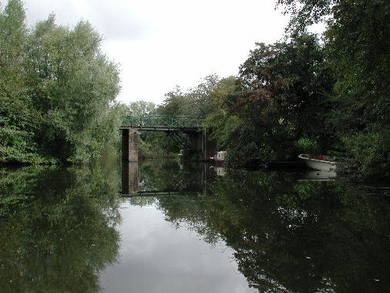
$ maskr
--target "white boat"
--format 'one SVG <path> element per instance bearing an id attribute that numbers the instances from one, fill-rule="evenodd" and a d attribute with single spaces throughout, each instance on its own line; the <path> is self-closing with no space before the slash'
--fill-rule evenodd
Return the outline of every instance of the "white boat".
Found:
<path id="1" fill-rule="evenodd" d="M 298 157 L 303 160 L 304 160 L 307 166 L 315 170 L 326 171 L 326 172 L 335 171 L 336 169 L 336 164 L 335 157 L 320 155 L 300 154 Z"/>
<path id="2" fill-rule="evenodd" d="M 214 156 L 210 157 L 210 159 L 215 161 L 216 162 L 224 162 L 226 160 L 227 152 L 225 151 L 220 151 Z"/>

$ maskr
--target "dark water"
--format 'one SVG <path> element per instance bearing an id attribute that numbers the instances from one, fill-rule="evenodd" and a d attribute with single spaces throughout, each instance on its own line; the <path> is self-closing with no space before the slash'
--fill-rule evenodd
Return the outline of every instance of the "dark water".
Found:
<path id="1" fill-rule="evenodd" d="M 235 292 L 389 292 L 390 282 L 390 190 L 371 185 L 352 184 L 342 181 L 320 181 L 306 180 L 303 174 L 276 172 L 253 172 L 210 168 L 206 165 L 181 165 L 176 162 L 159 162 L 125 165 L 122 172 L 117 163 L 101 164 L 80 168 L 29 167 L 16 169 L 0 169 L 0 292 Z"/>

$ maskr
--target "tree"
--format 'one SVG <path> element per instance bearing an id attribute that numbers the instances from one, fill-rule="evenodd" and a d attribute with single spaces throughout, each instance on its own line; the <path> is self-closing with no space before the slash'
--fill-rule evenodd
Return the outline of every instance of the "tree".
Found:
<path id="1" fill-rule="evenodd" d="M 217 84 L 219 80 L 219 77 L 215 75 L 210 75 L 203 78 L 201 83 L 194 87 L 184 91 L 179 87 L 177 87 L 166 94 L 165 95 L 165 99 L 162 105 L 159 109 L 159 113 L 170 116 L 188 116 L 200 118 L 204 119 L 210 111 L 210 95 L 214 88 Z"/>
<path id="2" fill-rule="evenodd" d="M 30 61 L 27 66 L 29 75 L 28 80 L 29 93 L 32 97 L 37 108 L 44 113 L 42 117 L 42 127 L 38 139 L 50 156 L 58 156 L 62 159 L 73 161 L 81 161 L 86 159 L 89 154 L 97 152 L 98 142 L 105 139 L 95 131 L 97 125 L 103 126 L 100 120 L 108 117 L 103 113 L 109 110 L 110 106 L 119 90 L 118 81 L 118 72 L 115 64 L 109 61 L 100 51 L 100 37 L 88 23 L 81 22 L 72 30 L 57 26 L 54 21 L 54 16 L 50 16 L 47 20 L 37 24 L 29 40 L 28 56 Z"/>
<path id="3" fill-rule="evenodd" d="M 133 102 L 129 104 L 128 109 L 128 114 L 130 115 L 139 116 L 143 116 L 147 115 L 154 114 L 156 110 L 156 106 L 154 103 L 140 100 L 140 101 Z"/>
<path id="4" fill-rule="evenodd" d="M 36 154 L 37 146 L 33 136 L 37 126 L 31 101 L 25 94 L 25 78 L 24 61 L 26 57 L 26 43 L 27 29 L 25 25 L 25 13 L 21 1 L 17 0 L 10 0 L 4 9 L 0 13 L 0 162 L 9 161 L 17 161 L 26 162 L 39 161 L 42 159 Z"/>
<path id="5" fill-rule="evenodd" d="M 266 104 L 276 106 L 277 116 L 273 119 L 280 120 L 285 124 L 293 125 L 295 135 L 299 136 L 323 133 L 325 126 L 322 122 L 327 109 L 326 98 L 330 93 L 333 82 L 330 70 L 325 60 L 325 54 L 316 37 L 312 35 L 306 34 L 292 39 L 288 43 L 280 42 L 272 45 L 258 44 L 256 49 L 251 52 L 249 57 L 241 67 L 240 74 L 245 90 L 250 92 L 250 101 L 255 103 L 261 100 L 274 100 Z"/>
<path id="6" fill-rule="evenodd" d="M 369 175 L 377 175 L 390 174 L 390 134 L 388 130 L 390 125 L 390 119 L 388 113 L 390 109 L 390 98 L 388 94 L 390 89 L 390 54 L 388 49 L 390 45 L 390 3 L 385 0 L 370 1 L 328 0 L 320 1 L 298 0 L 279 0 L 278 4 L 285 7 L 286 11 L 292 13 L 292 19 L 289 30 L 299 35 L 308 25 L 325 19 L 328 25 L 325 35 L 325 46 L 335 79 L 334 112 L 332 119 L 340 140 L 344 142 L 346 153 L 355 161 L 359 171 Z M 371 139 L 377 137 L 381 139 Z"/>
<path id="7" fill-rule="evenodd" d="M 227 147 L 232 159 L 238 164 L 252 158 L 259 158 L 264 160 L 293 158 L 299 150 L 296 144 L 300 138 L 308 137 L 319 141 L 319 145 L 324 149 L 329 142 L 325 136 L 326 130 L 325 117 L 329 108 L 327 99 L 333 83 L 323 49 L 314 35 L 305 34 L 292 39 L 287 42 L 279 42 L 271 45 L 257 44 L 256 48 L 250 52 L 249 58 L 243 63 L 240 69 L 240 85 L 236 87 L 235 91 L 227 96 L 224 103 L 229 117 L 227 127 L 230 128 Z"/>
<path id="8" fill-rule="evenodd" d="M 241 121 L 237 115 L 230 113 L 227 101 L 227 98 L 231 95 L 236 91 L 239 84 L 236 77 L 230 77 L 219 80 L 212 90 L 209 96 L 209 111 L 206 118 L 205 123 L 206 126 L 211 129 L 211 138 L 216 141 L 219 148 L 224 149 L 229 145 L 230 139 L 230 135 L 236 128 L 240 127 Z"/>
<path id="9" fill-rule="evenodd" d="M 0 161 L 5 162 L 24 162 L 37 163 L 58 161 L 67 162 L 81 162 L 101 154 L 105 142 L 113 138 L 113 128 L 119 126 L 118 107 L 114 100 L 119 90 L 119 81 L 117 65 L 107 59 L 100 49 L 101 38 L 87 22 L 81 22 L 71 29 L 56 25 L 54 15 L 49 16 L 47 20 L 39 22 L 30 31 L 25 27 L 23 7 L 20 0 L 10 0 L 5 8 L 0 14 L 0 111 L 1 115 L 0 122 Z"/>

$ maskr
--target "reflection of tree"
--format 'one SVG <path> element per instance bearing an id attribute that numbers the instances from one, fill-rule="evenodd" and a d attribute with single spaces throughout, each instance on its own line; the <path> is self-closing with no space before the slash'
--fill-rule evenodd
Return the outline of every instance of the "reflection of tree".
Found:
<path id="1" fill-rule="evenodd" d="M 220 238 L 220 234 L 217 228 L 213 226 L 213 222 L 210 219 L 210 213 L 213 213 L 213 206 L 214 202 L 209 199 L 206 200 L 204 196 L 193 194 L 191 195 L 182 195 L 162 197 L 158 198 L 158 206 L 163 212 L 167 220 L 175 224 L 176 227 L 187 224 L 187 228 L 195 231 L 201 235 L 205 241 L 215 244 Z"/>
<path id="2" fill-rule="evenodd" d="M 202 174 L 201 170 L 197 164 L 189 164 L 184 166 L 181 170 L 178 161 L 168 160 L 157 160 L 155 161 L 143 161 L 140 165 L 140 189 L 150 191 L 154 190 L 163 191 L 202 191 Z"/>
<path id="3" fill-rule="evenodd" d="M 2 171 L 2 176 L 0 180 L 1 199 L 0 246 L 0 283 L 4 292 L 99 292 L 98 277 L 98 272 L 107 264 L 114 261 L 118 250 L 119 236 L 115 228 L 119 218 L 117 207 L 116 192 L 118 188 L 115 176 L 104 175 L 99 167 L 92 170 L 71 168 L 66 169 L 44 168 L 32 168 L 28 167 L 12 171 Z"/>
<path id="4" fill-rule="evenodd" d="M 338 292 L 357 292 L 361 290 L 368 292 L 385 285 L 388 271 L 380 265 L 385 259 L 390 257 L 386 248 L 389 243 L 384 237 L 389 219 L 386 212 L 389 207 L 380 200 L 372 199 L 361 189 L 343 184 L 310 182 L 294 184 L 287 186 L 280 182 L 274 182 L 274 186 L 283 186 L 287 187 L 284 192 L 278 187 L 264 195 L 270 199 L 261 203 L 262 208 L 258 209 L 251 205 L 251 200 L 247 201 L 249 208 L 245 214 L 250 217 L 243 217 L 241 223 L 237 227 L 247 229 L 249 235 L 239 239 L 244 243 L 238 246 L 236 257 L 244 274 L 255 284 L 261 286 L 264 281 L 258 274 L 262 269 L 267 279 L 276 280 L 290 290 L 297 292 L 316 292 L 330 287 L 337 288 Z M 257 224 L 253 225 L 253 215 L 261 215 Z M 373 279 L 380 279 L 382 283 L 376 283 Z M 378 251 L 384 253 L 379 256 Z"/>
<path id="5" fill-rule="evenodd" d="M 158 199 L 159 205 L 168 219 L 178 225 L 184 223 L 190 226 L 208 240 L 215 241 L 218 236 L 234 249 L 239 268 L 252 286 L 258 288 L 260 292 L 329 292 L 382 292 L 390 285 L 388 277 L 390 269 L 388 264 L 390 260 L 389 243 L 390 206 L 384 197 L 377 193 L 372 194 L 362 187 L 341 182 L 297 182 L 288 174 L 255 172 L 231 172 L 230 176 L 215 179 L 211 193 L 207 196 L 188 198 L 184 201 L 172 197 Z"/>

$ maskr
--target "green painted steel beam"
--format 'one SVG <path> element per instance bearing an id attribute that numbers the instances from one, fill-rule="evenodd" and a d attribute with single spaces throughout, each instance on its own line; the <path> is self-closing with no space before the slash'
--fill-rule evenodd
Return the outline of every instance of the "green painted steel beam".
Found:
<path id="1" fill-rule="evenodd" d="M 151 115 L 133 116 L 129 115 L 124 117 L 122 123 L 122 127 L 132 127 L 143 128 L 154 127 L 159 128 L 157 127 L 179 128 L 197 128 L 202 127 L 202 119 L 186 116 L 171 116 L 155 115 Z"/>

